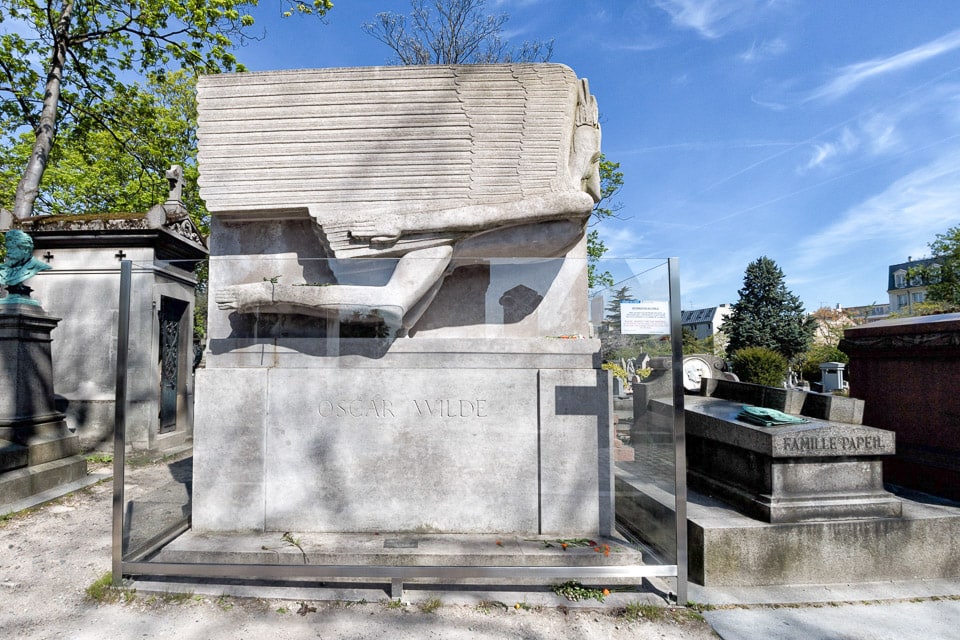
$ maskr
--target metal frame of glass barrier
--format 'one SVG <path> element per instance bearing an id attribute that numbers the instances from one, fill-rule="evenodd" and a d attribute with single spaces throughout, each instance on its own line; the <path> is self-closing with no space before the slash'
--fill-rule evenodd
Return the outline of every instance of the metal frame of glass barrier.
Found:
<path id="1" fill-rule="evenodd" d="M 676 564 L 595 566 L 409 566 L 365 564 L 318 565 L 296 564 L 187 563 L 149 561 L 144 559 L 190 528 L 188 519 L 176 522 L 124 554 L 124 537 L 130 517 L 125 508 L 126 439 L 127 415 L 126 409 L 132 261 L 122 260 L 117 355 L 114 455 L 113 538 L 112 560 L 114 584 L 120 584 L 124 576 L 189 578 L 194 579 L 296 581 L 326 578 L 390 579 L 391 597 L 401 597 L 404 580 L 431 578 L 439 581 L 469 579 L 504 579 L 508 585 L 511 580 L 532 579 L 568 579 L 673 577 L 677 579 L 677 603 L 687 602 L 686 482 L 682 371 L 682 336 L 680 322 L 680 296 L 678 262 L 674 257 L 666 262 L 668 270 L 674 413 L 673 428 L 675 464 Z"/>

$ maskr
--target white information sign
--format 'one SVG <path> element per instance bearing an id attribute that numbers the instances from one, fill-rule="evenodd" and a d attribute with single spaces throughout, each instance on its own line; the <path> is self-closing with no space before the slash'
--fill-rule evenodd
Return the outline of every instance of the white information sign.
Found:
<path id="1" fill-rule="evenodd" d="M 665 301 L 655 301 L 623 300 L 621 304 L 621 335 L 650 334 L 670 334 L 669 302 Z"/>

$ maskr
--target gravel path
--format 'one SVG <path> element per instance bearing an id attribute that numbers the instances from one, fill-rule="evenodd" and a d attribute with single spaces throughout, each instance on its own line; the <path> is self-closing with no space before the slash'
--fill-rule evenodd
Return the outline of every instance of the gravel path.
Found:
<path id="1" fill-rule="evenodd" d="M 705 640 L 718 638 L 706 623 L 683 612 L 673 612 L 656 621 L 625 619 L 622 607 L 590 608 L 555 606 L 515 608 L 514 603 L 485 605 L 443 604 L 427 613 L 423 602 L 389 606 L 385 593 L 370 591 L 372 602 L 323 602 L 183 594 L 126 593 L 117 603 L 97 603 L 86 596 L 86 589 L 110 570 L 111 482 L 103 482 L 34 510 L 0 518 L 0 628 L 3 638 L 70 639 L 185 638 L 209 640 L 330 638 L 335 639 L 387 638 L 398 640 L 433 638 L 493 639 L 517 638 Z"/>

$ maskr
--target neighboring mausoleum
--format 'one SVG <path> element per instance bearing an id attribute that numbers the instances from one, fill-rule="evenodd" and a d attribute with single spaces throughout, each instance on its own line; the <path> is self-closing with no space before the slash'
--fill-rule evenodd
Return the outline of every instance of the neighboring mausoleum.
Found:
<path id="1" fill-rule="evenodd" d="M 864 420 L 897 433 L 897 454 L 885 462 L 885 477 L 895 484 L 954 500 L 960 500 L 960 372 L 960 313 L 909 318 L 889 319 L 846 330 L 840 348 L 850 356 L 849 371 L 850 394 L 866 400 Z"/>
<path id="2" fill-rule="evenodd" d="M 57 330 L 57 346 L 52 355 L 57 408 L 66 415 L 67 425 L 79 435 L 83 449 L 112 449 L 116 383 L 117 332 L 121 259 L 133 261 L 128 388 L 128 446 L 138 450 L 163 451 L 186 444 L 192 436 L 194 302 L 198 283 L 193 268 L 207 256 L 205 242 L 181 202 L 182 174 L 178 166 L 167 172 L 172 187 L 167 201 L 145 213 L 38 216 L 14 223 L 34 238 L 36 259 L 49 267 L 29 282 L 47 311 L 65 320 Z"/>

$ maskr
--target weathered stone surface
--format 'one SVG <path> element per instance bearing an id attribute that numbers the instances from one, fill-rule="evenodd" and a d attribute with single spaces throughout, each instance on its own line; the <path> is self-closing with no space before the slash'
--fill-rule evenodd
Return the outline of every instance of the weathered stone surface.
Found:
<path id="1" fill-rule="evenodd" d="M 582 264 L 553 260 L 567 272 L 550 276 L 551 283 L 585 285 L 584 225 L 600 195 L 598 164 L 600 135 L 595 98 L 567 66 L 552 64 L 505 64 L 305 70 L 251 74 L 229 74 L 201 79 L 198 92 L 200 181 L 202 195 L 215 220 L 214 234 L 233 231 L 234 237 L 217 246 L 211 266 L 211 296 L 224 315 L 270 313 L 307 315 L 334 321 L 350 316 L 370 324 L 382 319 L 398 335 L 412 334 L 446 279 L 475 264 L 489 265 L 492 281 L 498 260 L 524 258 L 575 258 Z M 301 259 L 395 257 L 385 283 L 356 282 L 335 260 L 321 280 L 305 276 L 308 265 L 287 264 L 285 271 L 267 274 L 224 271 L 219 259 L 246 258 L 257 271 L 284 257 Z M 499 311 L 500 324 L 528 330 L 555 315 L 563 325 L 572 319 L 578 326 L 560 333 L 586 333 L 584 305 L 551 305 L 551 297 L 527 276 L 502 288 L 486 304 L 513 304 L 506 294 L 520 284 L 530 288 L 534 304 Z M 473 306 L 458 306 L 426 318 L 423 328 L 437 329 L 463 326 L 452 317 Z M 274 225 L 280 221 L 301 227 L 312 219 L 308 232 L 295 240 Z M 480 324 L 497 325 L 489 312 Z M 250 250 L 258 242 L 266 245 L 267 251 Z"/>
<path id="2" fill-rule="evenodd" d="M 207 392 L 197 413 L 195 526 L 199 531 L 440 532 L 447 534 L 599 535 L 612 529 L 611 413 L 606 373 L 599 374 L 598 341 L 587 340 L 585 223 L 598 196 L 596 104 L 584 82 L 562 65 L 497 65 L 405 68 L 336 69 L 223 76 L 200 81 L 200 188 L 213 215 L 208 354 L 197 384 Z M 240 408 L 219 411 L 226 401 Z"/>
<path id="3" fill-rule="evenodd" d="M 82 478 L 86 473 L 86 460 L 79 456 L 79 438 L 69 433 L 62 414 L 56 411 L 55 405 L 51 351 L 51 333 L 61 320 L 44 312 L 40 305 L 0 304 L 0 367 L 6 387 L 0 398 L 0 482 L 0 504 L 8 504 L 57 486 Z"/>
<path id="4" fill-rule="evenodd" d="M 839 422 L 850 424 L 863 424 L 864 401 L 860 399 L 829 394 L 811 392 L 798 389 L 784 389 L 721 379 L 702 380 L 701 395 L 729 400 L 772 409 L 819 420 Z"/>
<path id="5" fill-rule="evenodd" d="M 28 448 L 20 444 L 6 440 L 0 440 L 0 472 L 7 471 L 27 466 L 29 459 L 29 455 Z"/>
<path id="6" fill-rule="evenodd" d="M 609 372 L 601 370 L 542 370 L 539 375 L 540 421 L 540 436 L 541 534 L 582 531 L 596 531 L 610 536 L 614 530 L 613 495 L 613 462 L 612 398 L 609 388 Z"/>
<path id="7" fill-rule="evenodd" d="M 0 368 L 7 385 L 0 397 L 0 427 L 22 424 L 34 424 L 56 420 L 62 417 L 55 409 L 51 352 L 51 333 L 61 320 L 51 316 L 37 306 L 17 304 L 0 305 Z"/>
<path id="8" fill-rule="evenodd" d="M 387 242 L 378 248 L 359 241 L 371 220 L 381 237 L 405 231 L 455 231 L 469 225 L 468 206 L 496 205 L 552 193 L 582 194 L 582 175 L 566 165 L 580 150 L 575 148 L 578 96 L 584 92 L 570 68 L 554 64 L 524 64 L 324 69 L 205 76 L 198 85 L 201 193 L 211 213 L 256 216 L 262 211 L 309 210 L 338 254 L 390 250 Z M 459 221 L 452 224 L 441 219 L 443 210 L 460 210 Z M 516 214 L 526 221 L 536 216 L 530 207 Z M 579 99 L 585 110 L 589 96 Z"/>
<path id="9" fill-rule="evenodd" d="M 79 434 L 83 449 L 112 449 L 113 435 L 116 350 L 121 258 L 134 263 L 131 288 L 130 349 L 128 360 L 128 445 L 134 449 L 162 450 L 184 444 L 192 434 L 193 376 L 193 304 L 196 278 L 192 272 L 195 264 L 207 254 L 203 243 L 188 217 L 173 219 L 159 228 L 151 228 L 142 214 L 117 215 L 43 216 L 22 222 L 34 238 L 37 256 L 42 255 L 54 267 L 30 281 L 47 312 L 69 319 L 57 327 L 53 361 L 58 407 L 66 416 L 69 426 Z M 160 378 L 160 311 L 170 299 L 183 307 L 177 394 L 177 428 L 161 434 L 159 414 Z"/>
<path id="10" fill-rule="evenodd" d="M 797 523 L 768 524 L 743 515 L 721 502 L 690 491 L 687 507 L 688 516 L 689 578 L 705 587 L 850 583 L 960 577 L 960 510 L 957 506 L 937 505 L 902 498 L 903 517 Z M 662 523 L 673 522 L 673 497 L 643 482 L 637 475 L 617 469 L 617 508 L 619 518 L 656 548 L 670 550 L 674 548 L 675 531 Z"/>
<path id="11" fill-rule="evenodd" d="M 844 457 L 854 455 L 892 455 L 895 451 L 895 436 L 892 432 L 867 426 L 812 420 L 806 423 L 771 427 L 762 427 L 736 421 L 736 417 L 742 407 L 742 403 L 691 396 L 685 399 L 686 408 L 697 411 L 696 419 L 688 426 L 688 433 L 753 451 L 765 455 L 778 458 L 797 457 Z"/>
<path id="12" fill-rule="evenodd" d="M 866 426 L 814 421 L 803 424 L 761 427 L 739 422 L 736 417 L 742 405 L 738 402 L 691 396 L 686 401 L 685 417 L 687 438 L 688 475 L 691 487 L 723 499 L 749 515 L 770 522 L 796 522 L 843 518 L 897 517 L 900 513 L 900 502 L 883 488 L 882 457 L 895 452 L 894 433 Z"/>
<path id="13" fill-rule="evenodd" d="M 498 371 L 496 390 L 489 386 L 487 372 L 462 370 L 451 376 L 443 371 L 427 369 L 383 370 L 372 381 L 367 371 L 286 369 L 270 372 L 266 429 L 265 496 L 266 512 L 265 525 L 268 530 L 469 532 L 536 531 L 538 526 L 537 473 L 537 414 L 534 371 Z"/>
<path id="14" fill-rule="evenodd" d="M 612 531 L 611 425 L 605 372 L 587 370 L 385 368 L 374 371 L 367 368 L 206 369 L 198 372 L 199 391 L 217 398 L 216 405 L 202 402 L 196 418 L 204 427 L 195 439 L 195 528 L 199 531 L 269 530 L 338 531 L 409 531 L 459 533 L 519 532 L 568 534 Z"/>
<path id="15" fill-rule="evenodd" d="M 284 543 L 277 531 L 260 534 L 200 534 L 189 532 L 164 548 L 156 560 L 160 562 L 208 562 L 238 564 L 325 565 L 368 565 L 423 568 L 421 576 L 429 578 L 430 567 L 494 567 L 511 566 L 534 567 L 609 567 L 639 565 L 643 562 L 640 552 L 624 543 L 621 538 L 595 536 L 597 545 L 609 545 L 610 554 L 597 553 L 590 546 L 561 548 L 551 537 L 522 537 L 505 535 L 451 534 L 408 534 L 401 537 L 368 533 L 346 533 L 315 535 L 308 532 L 289 532 L 300 542 L 301 548 Z M 537 581 L 528 579 L 523 583 L 556 584 L 556 577 Z M 419 582 L 416 578 L 410 577 L 408 582 Z"/>
<path id="16" fill-rule="evenodd" d="M 199 396 L 209 400 L 198 403 L 195 420 L 205 428 L 197 430 L 194 440 L 194 473 L 193 528 L 198 531 L 218 530 L 223 531 L 263 530 L 265 513 L 264 499 L 265 425 L 267 407 L 268 369 L 230 370 L 229 375 L 217 370 L 198 370 L 196 383 Z"/>
<path id="17" fill-rule="evenodd" d="M 74 455 L 31 466 L 20 468 L 0 474 L 0 505 L 13 503 L 41 492 L 84 478 L 87 473 L 86 459 L 78 455 Z"/>

